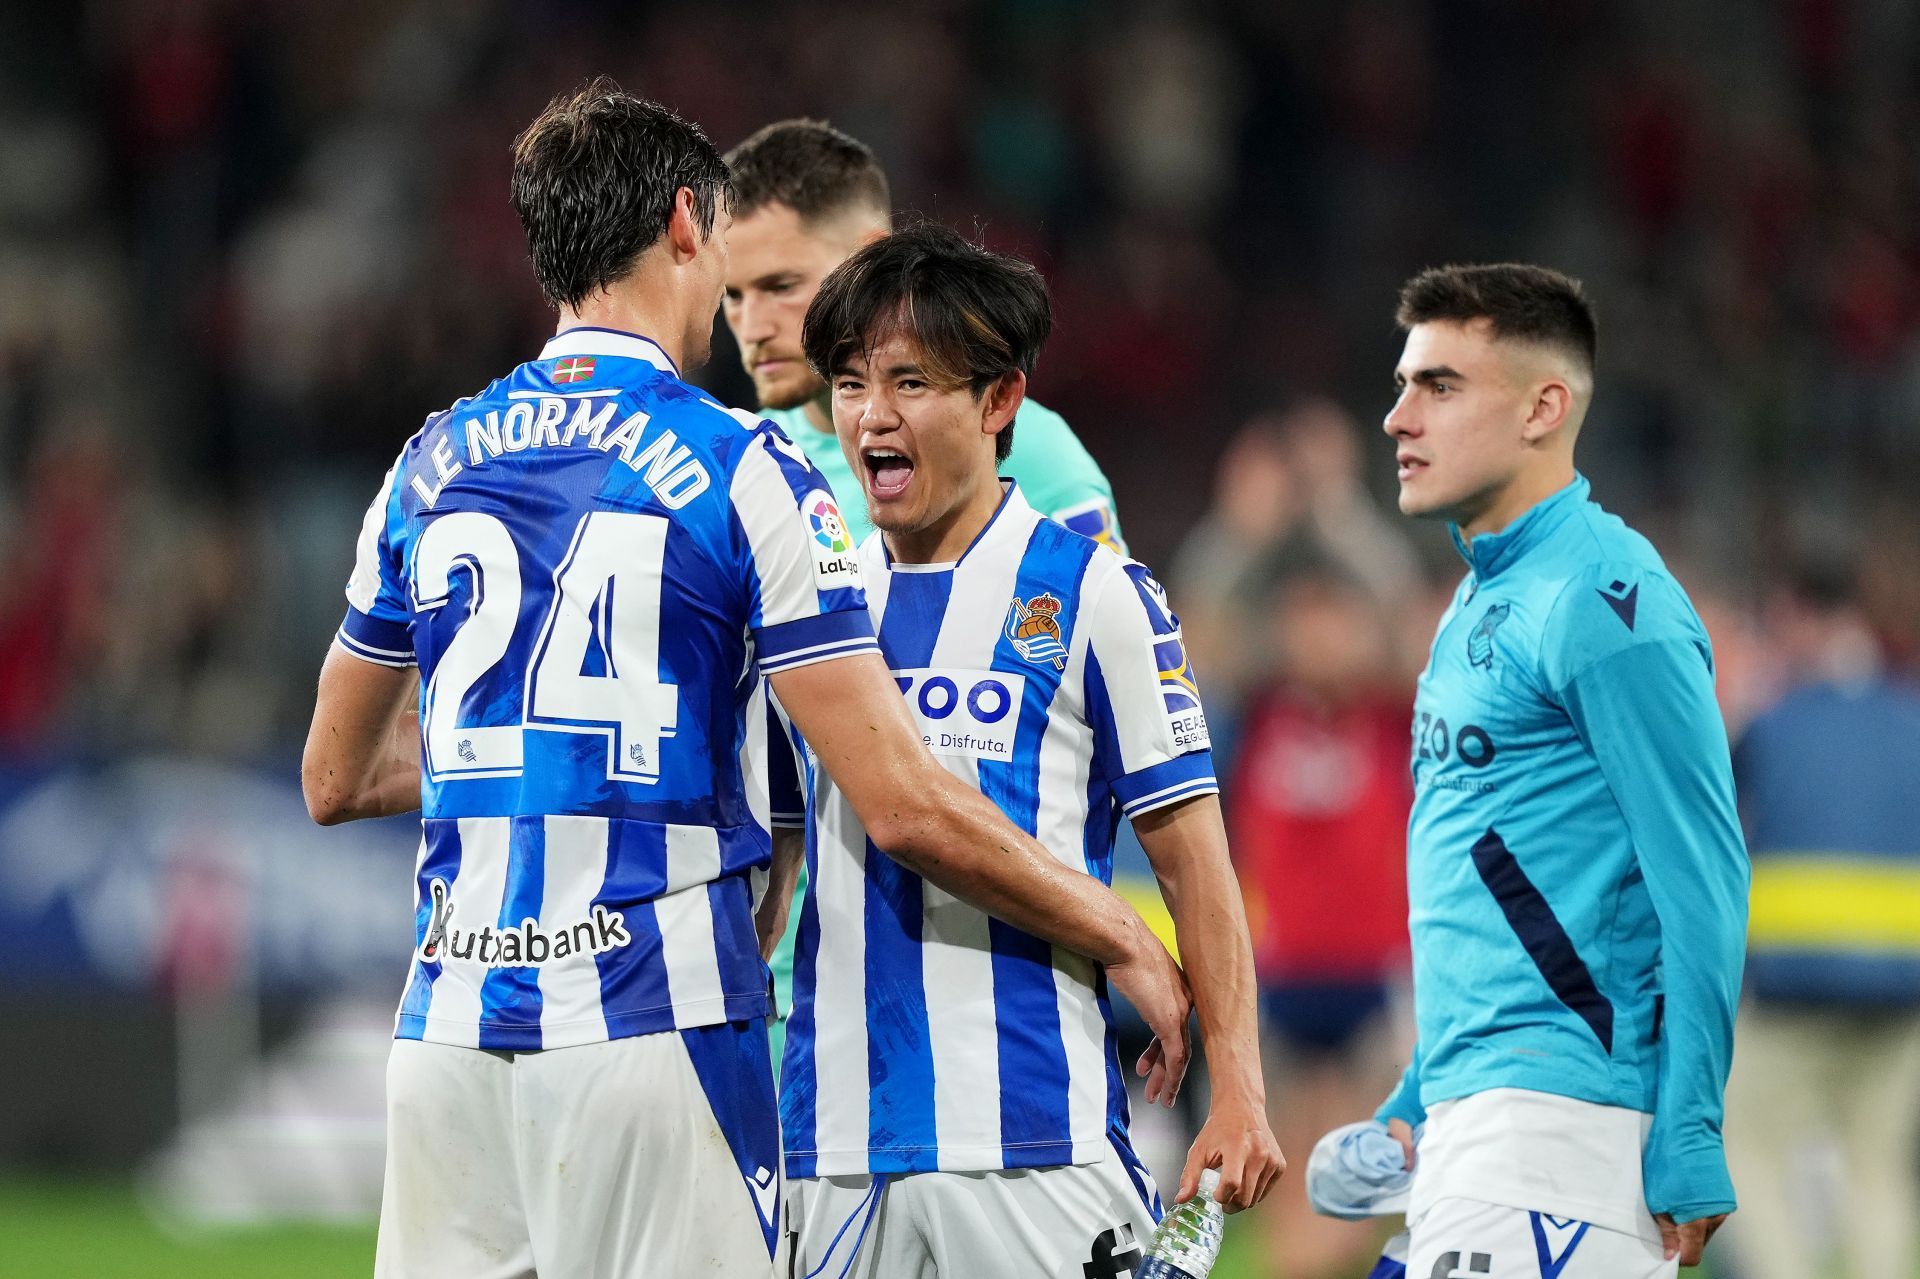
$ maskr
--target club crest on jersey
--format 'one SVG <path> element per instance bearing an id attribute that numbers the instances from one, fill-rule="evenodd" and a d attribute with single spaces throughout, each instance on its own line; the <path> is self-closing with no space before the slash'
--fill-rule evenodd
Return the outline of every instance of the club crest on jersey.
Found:
<path id="1" fill-rule="evenodd" d="M 1058 616 L 1063 603 L 1051 593 L 1043 593 L 1024 603 L 1017 595 L 1013 598 L 1005 630 L 1007 637 L 1023 658 L 1038 665 L 1052 665 L 1056 670 L 1065 668 L 1069 653 L 1063 644 Z"/>
<path id="2" fill-rule="evenodd" d="M 1495 631 L 1507 618 L 1511 611 L 1511 605 L 1503 602 L 1492 605 L 1482 617 L 1468 637 L 1467 643 L 1470 666 L 1479 669 L 1491 670 L 1494 658 L 1493 641 Z"/>
<path id="3" fill-rule="evenodd" d="M 852 537 L 833 497 L 825 490 L 815 489 L 802 499 L 801 506 L 812 534 L 816 586 L 823 590 L 857 588 L 860 584 L 857 560 L 853 554 Z"/>
<path id="4" fill-rule="evenodd" d="M 558 383 L 575 383 L 591 380 L 595 375 L 596 361 L 594 357 L 571 357 L 557 361 L 551 374 L 551 381 Z"/>

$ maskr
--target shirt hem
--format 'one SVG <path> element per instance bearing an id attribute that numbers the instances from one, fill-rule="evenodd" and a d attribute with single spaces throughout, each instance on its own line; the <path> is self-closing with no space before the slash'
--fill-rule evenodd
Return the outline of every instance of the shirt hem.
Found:
<path id="1" fill-rule="evenodd" d="M 570 1047 L 679 1029 L 692 1029 L 726 1022 L 771 1016 L 770 999 L 764 992 L 745 992 L 549 1025 L 488 1021 L 464 1022 L 422 1014 L 401 1013 L 396 1020 L 395 1038 L 498 1051 L 533 1051 Z"/>

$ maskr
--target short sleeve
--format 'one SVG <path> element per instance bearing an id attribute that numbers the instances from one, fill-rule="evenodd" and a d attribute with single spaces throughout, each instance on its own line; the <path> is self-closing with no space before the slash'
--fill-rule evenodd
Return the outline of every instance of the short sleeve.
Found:
<path id="1" fill-rule="evenodd" d="M 366 661 L 393 667 L 417 666 L 410 628 L 412 608 L 403 579 L 401 560 L 395 544 L 396 522 L 400 518 L 395 489 L 400 467 L 397 461 L 388 473 L 364 517 L 355 551 L 355 562 L 345 590 L 349 608 L 337 634 L 338 644 L 349 653 Z"/>
<path id="2" fill-rule="evenodd" d="M 1182 800 L 1218 791 L 1204 709 L 1179 628 L 1163 590 L 1144 566 L 1128 561 L 1103 579 L 1083 620 L 1089 634 L 1085 674 L 1087 715 L 1095 733 L 1095 765 L 1129 819 Z"/>
<path id="3" fill-rule="evenodd" d="M 866 604 L 857 554 L 829 485 L 800 450 L 768 423 L 762 423 L 734 471 L 729 494 L 736 520 L 744 535 L 742 568 L 748 584 L 749 627 L 754 637 L 762 675 L 878 649 Z"/>

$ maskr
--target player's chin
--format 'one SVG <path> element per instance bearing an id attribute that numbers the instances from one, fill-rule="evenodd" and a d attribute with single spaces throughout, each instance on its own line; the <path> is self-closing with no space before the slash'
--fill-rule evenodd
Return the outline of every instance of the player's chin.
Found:
<path id="1" fill-rule="evenodd" d="M 802 406 L 815 398 L 825 387 L 808 372 L 803 375 L 781 374 L 768 377 L 754 376 L 756 394 L 761 407 L 768 410 L 787 410 Z"/>

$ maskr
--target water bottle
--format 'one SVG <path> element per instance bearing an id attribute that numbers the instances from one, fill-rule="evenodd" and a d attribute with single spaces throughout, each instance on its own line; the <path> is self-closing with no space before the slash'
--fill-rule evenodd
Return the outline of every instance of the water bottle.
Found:
<path id="1" fill-rule="evenodd" d="M 1207 1279 L 1218 1257 L 1224 1232 L 1225 1214 L 1215 1197 L 1220 1181 L 1219 1170 L 1209 1168 L 1201 1172 L 1197 1194 L 1186 1203 L 1166 1214 L 1154 1235 L 1152 1243 L 1137 1279 Z"/>

